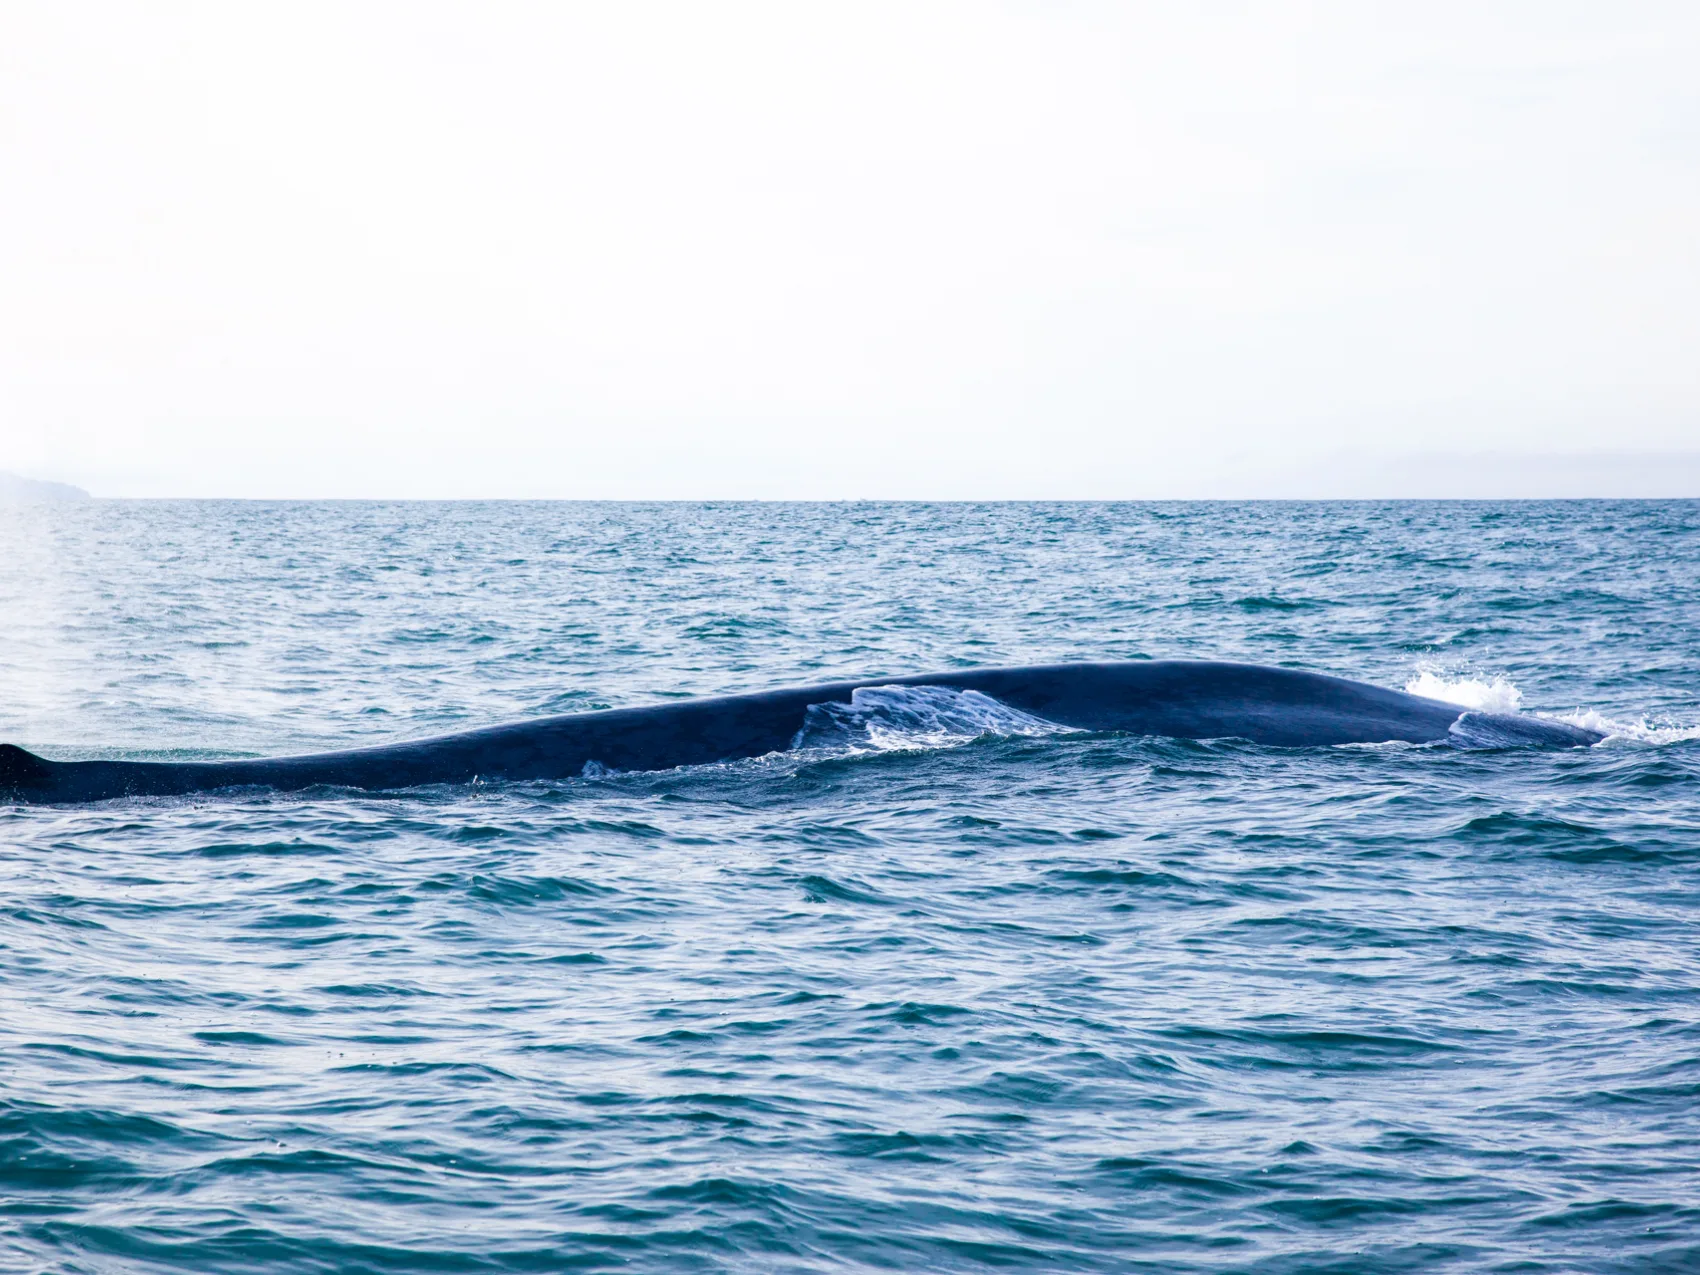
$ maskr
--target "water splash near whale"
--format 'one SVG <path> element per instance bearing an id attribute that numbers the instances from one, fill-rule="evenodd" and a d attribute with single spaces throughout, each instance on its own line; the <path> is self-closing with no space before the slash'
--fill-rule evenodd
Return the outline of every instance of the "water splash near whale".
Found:
<path id="1" fill-rule="evenodd" d="M 1071 728 L 1014 708 L 979 691 L 941 686 L 877 686 L 855 688 L 848 702 L 831 702 L 809 705 L 804 724 L 792 741 L 792 751 L 823 750 L 854 754 L 859 753 L 928 750 L 955 746 L 985 737 L 1041 736 L 1065 733 Z"/>
<path id="2" fill-rule="evenodd" d="M 1595 709 L 1577 709 L 1569 712 L 1522 714 L 1523 694 L 1511 679 L 1499 674 L 1461 673 L 1450 675 L 1438 666 L 1422 666 L 1405 684 L 1406 693 L 1460 706 L 1467 710 L 1451 728 L 1452 742 L 1461 747 L 1502 747 L 1517 736 L 1518 726 L 1504 719 L 1557 723 L 1597 734 L 1600 743 L 1660 746 L 1700 740 L 1700 725 L 1650 720 L 1644 716 L 1626 720 Z"/>

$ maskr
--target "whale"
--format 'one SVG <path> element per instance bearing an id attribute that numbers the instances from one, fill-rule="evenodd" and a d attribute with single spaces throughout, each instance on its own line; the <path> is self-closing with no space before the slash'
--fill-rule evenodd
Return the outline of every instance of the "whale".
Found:
<path id="1" fill-rule="evenodd" d="M 966 669 L 676 700 L 645 706 L 569 713 L 437 736 L 314 754 L 220 761 L 47 760 L 12 744 L 0 745 L 0 800 L 15 804 L 68 804 L 256 786 L 286 792 L 321 787 L 379 791 L 479 781 L 557 780 L 605 771 L 654 771 L 750 758 L 789 750 L 799 741 L 812 709 L 852 701 L 859 690 L 918 686 L 977 693 L 1062 730 L 1193 739 L 1236 739 L 1281 748 L 1402 742 L 1482 748 L 1579 747 L 1599 742 L 1601 734 L 1547 718 L 1472 712 L 1457 705 L 1312 671 L 1222 661 L 1138 660 Z"/>

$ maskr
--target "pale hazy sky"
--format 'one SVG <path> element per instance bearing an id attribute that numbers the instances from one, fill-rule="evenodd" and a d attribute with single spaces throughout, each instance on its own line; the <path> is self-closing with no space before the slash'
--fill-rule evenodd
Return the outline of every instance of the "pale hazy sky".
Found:
<path id="1" fill-rule="evenodd" d="M 92 4 L 0 2 L 0 467 L 80 483 L 103 495 L 1092 496 L 1188 494 L 1202 473 L 1259 473 L 1339 452 L 1692 451 L 1700 440 L 1700 4 L 1664 3 L 876 4 Z"/>

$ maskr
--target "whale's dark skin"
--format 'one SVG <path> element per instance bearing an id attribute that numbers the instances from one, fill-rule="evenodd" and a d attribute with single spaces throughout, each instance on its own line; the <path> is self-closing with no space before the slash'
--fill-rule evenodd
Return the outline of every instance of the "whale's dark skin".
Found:
<path id="1" fill-rule="evenodd" d="M 1248 664 L 1192 661 L 1136 661 L 979 669 L 891 678 L 872 678 L 751 694 L 699 698 L 642 707 L 570 714 L 382 746 L 300 756 L 215 762 L 47 761 L 12 745 L 0 745 L 0 800 L 35 803 L 78 803 L 130 796 L 174 795 L 238 786 L 259 786 L 288 791 L 323 785 L 375 790 L 486 780 L 554 779 L 580 775 L 590 761 L 615 770 L 654 770 L 757 756 L 790 748 L 812 704 L 848 701 L 855 689 L 883 686 L 936 686 L 979 691 L 1024 712 L 1076 730 L 1190 738 L 1238 738 L 1261 744 L 1292 747 L 1400 741 L 1423 743 L 1446 741 L 1465 711 L 1454 705 L 1330 676 Z M 1559 747 L 1593 744 L 1600 734 L 1543 719 L 1471 714 L 1498 745 Z"/>

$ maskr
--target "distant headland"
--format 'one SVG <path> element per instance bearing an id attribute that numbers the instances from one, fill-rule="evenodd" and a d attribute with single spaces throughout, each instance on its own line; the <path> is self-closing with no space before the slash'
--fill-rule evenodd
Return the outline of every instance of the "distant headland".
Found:
<path id="1" fill-rule="evenodd" d="M 0 505 L 79 501 L 91 499 L 90 493 L 78 487 L 64 483 L 31 479 L 0 469 Z"/>

